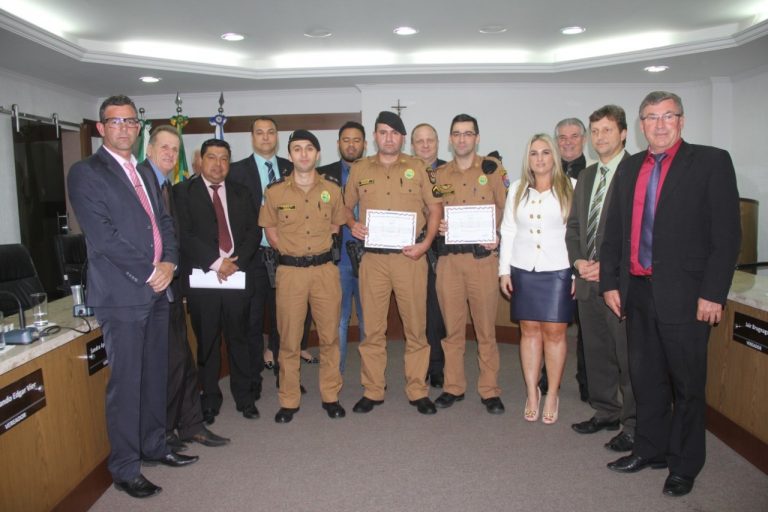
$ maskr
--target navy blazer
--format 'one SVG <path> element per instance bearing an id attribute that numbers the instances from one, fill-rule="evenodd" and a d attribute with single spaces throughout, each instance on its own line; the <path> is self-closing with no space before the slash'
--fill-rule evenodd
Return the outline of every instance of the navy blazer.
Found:
<path id="1" fill-rule="evenodd" d="M 185 293 L 203 293 L 204 290 L 188 289 L 189 277 L 193 268 L 207 270 L 219 257 L 218 224 L 210 195 L 201 176 L 176 184 L 172 189 L 179 231 L 181 254 L 180 275 Z M 255 214 L 251 194 L 245 186 L 227 178 L 225 183 L 228 217 L 234 245 L 233 257 L 238 257 L 236 263 L 240 269 L 247 272 L 257 250 L 259 241 Z M 250 287 L 250 280 L 246 279 L 247 284 L 246 292 Z"/>
<path id="2" fill-rule="evenodd" d="M 729 152 L 713 147 L 689 144 L 683 141 L 670 166 L 658 199 L 653 231 L 652 265 L 653 271 L 652 288 L 659 320 L 664 323 L 681 323 L 695 320 L 699 297 L 716 303 L 725 304 L 732 280 L 739 251 L 741 238 L 739 197 L 734 167 Z M 614 197 L 607 214 L 604 239 L 600 251 L 600 292 L 619 289 L 622 308 L 626 308 L 629 278 L 632 208 L 636 181 L 647 151 L 642 151 L 621 162 L 614 178 Z"/>
<path id="3" fill-rule="evenodd" d="M 149 304 L 155 294 L 146 282 L 154 270 L 154 243 L 151 222 L 123 168 L 102 146 L 96 153 L 72 166 L 67 177 L 68 193 L 74 212 L 86 238 L 88 261 L 88 278 L 87 299 L 88 305 L 95 307 L 135 306 Z M 156 177 L 144 168 L 136 168 L 143 181 L 153 209 L 163 245 L 161 261 L 178 264 L 178 247 L 174 233 L 173 220 L 164 207 Z"/>

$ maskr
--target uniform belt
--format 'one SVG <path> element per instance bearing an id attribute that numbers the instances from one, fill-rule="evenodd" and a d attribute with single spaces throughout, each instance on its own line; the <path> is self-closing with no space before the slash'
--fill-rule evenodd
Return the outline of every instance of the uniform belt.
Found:
<path id="1" fill-rule="evenodd" d="M 321 265 L 333 261 L 333 257 L 331 252 L 311 256 L 295 257 L 283 255 L 279 256 L 279 264 L 284 265 L 298 267 L 308 267 Z"/>
<path id="2" fill-rule="evenodd" d="M 380 254 L 393 254 L 400 253 L 403 251 L 399 249 L 370 248 L 364 247 L 364 251 L 367 253 Z"/>
<path id="3" fill-rule="evenodd" d="M 445 244 L 439 254 L 439 256 L 442 256 L 450 254 L 458 254 L 473 253 L 473 244 L 461 244 L 449 245 Z"/>

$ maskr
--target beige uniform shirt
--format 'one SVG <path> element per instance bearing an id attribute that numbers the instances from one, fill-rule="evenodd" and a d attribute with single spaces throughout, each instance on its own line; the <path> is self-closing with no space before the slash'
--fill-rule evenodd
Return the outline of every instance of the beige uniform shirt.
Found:
<path id="1" fill-rule="evenodd" d="M 401 153 L 397 162 L 389 166 L 382 165 L 376 155 L 358 160 L 351 166 L 350 175 L 345 188 L 344 202 L 350 209 L 359 204 L 361 222 L 365 223 L 367 209 L 413 212 L 417 212 L 417 235 L 426 227 L 425 205 L 440 203 L 440 199 L 433 196 L 432 187 L 426 165 L 421 159 L 409 156 Z"/>
<path id="2" fill-rule="evenodd" d="M 259 225 L 263 227 L 277 227 L 279 238 L 277 250 L 283 255 L 296 257 L 309 256 L 326 253 L 332 248 L 332 225 L 340 225 L 346 223 L 346 217 L 340 187 L 333 181 L 319 174 L 317 181 L 309 192 L 305 192 L 295 184 L 292 175 L 268 186 L 265 192 L 265 204 L 260 210 Z"/>

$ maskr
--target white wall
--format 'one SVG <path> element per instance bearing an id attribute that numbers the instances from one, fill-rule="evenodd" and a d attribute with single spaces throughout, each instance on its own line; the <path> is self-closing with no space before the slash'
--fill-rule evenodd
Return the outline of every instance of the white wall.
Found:
<path id="1" fill-rule="evenodd" d="M 80 124 L 84 118 L 96 118 L 98 104 L 96 98 L 52 84 L 29 78 L 0 69 L 0 105 L 9 110 L 12 104 L 17 104 L 21 112 L 47 117 L 57 112 L 60 120 Z M 13 145 L 12 123 L 10 115 L 0 114 L 0 244 L 19 243 L 20 237 Z"/>

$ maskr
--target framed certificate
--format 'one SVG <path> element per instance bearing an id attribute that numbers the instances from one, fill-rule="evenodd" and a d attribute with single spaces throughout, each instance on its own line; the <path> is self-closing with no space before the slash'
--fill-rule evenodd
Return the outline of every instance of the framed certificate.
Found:
<path id="1" fill-rule="evenodd" d="M 496 205 L 488 205 L 456 206 L 445 206 L 444 215 L 447 225 L 446 244 L 488 244 L 496 242 Z"/>
<path id="2" fill-rule="evenodd" d="M 400 249 L 415 244 L 417 216 L 416 212 L 406 212 L 368 209 L 366 213 L 366 224 L 368 231 L 365 241 L 365 248 Z"/>

